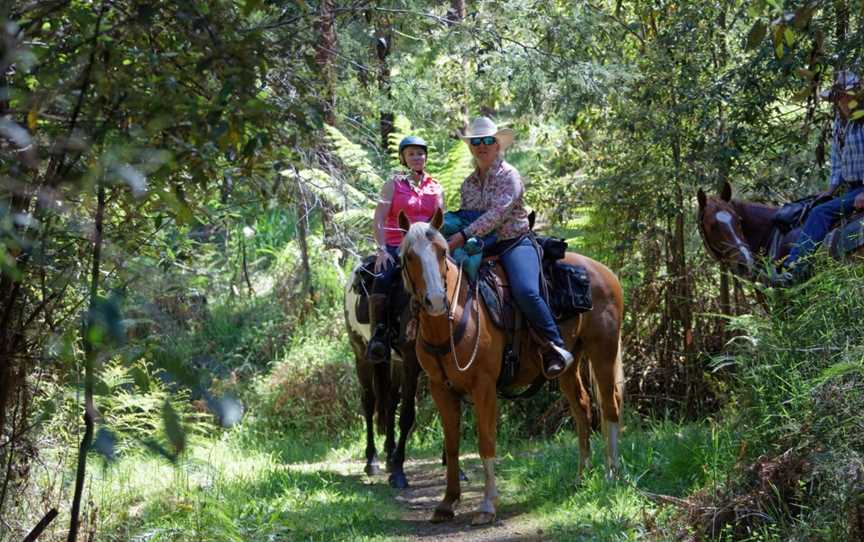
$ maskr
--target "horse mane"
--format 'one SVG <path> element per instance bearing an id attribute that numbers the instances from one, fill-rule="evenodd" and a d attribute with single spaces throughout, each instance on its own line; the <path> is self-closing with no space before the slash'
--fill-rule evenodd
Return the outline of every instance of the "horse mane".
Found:
<path id="1" fill-rule="evenodd" d="M 400 258 L 404 258 L 405 253 L 408 248 L 414 246 L 419 242 L 442 243 L 446 245 L 446 241 L 442 234 L 428 223 L 422 222 L 416 222 L 411 225 L 400 246 Z"/>
<path id="2" fill-rule="evenodd" d="M 751 202 L 734 199 L 729 202 L 742 218 L 742 230 L 747 242 L 754 251 L 761 253 L 767 250 L 770 239 L 773 220 L 779 208 L 774 206 L 756 202 Z"/>

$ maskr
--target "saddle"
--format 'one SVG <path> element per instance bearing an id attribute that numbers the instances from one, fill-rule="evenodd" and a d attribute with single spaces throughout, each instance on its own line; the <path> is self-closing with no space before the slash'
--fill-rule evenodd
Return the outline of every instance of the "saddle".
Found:
<path id="1" fill-rule="evenodd" d="M 544 237 L 536 240 L 543 250 L 542 268 L 546 294 L 553 316 L 558 323 L 570 320 L 593 308 L 591 299 L 590 280 L 586 269 L 582 266 L 571 265 L 561 261 L 566 254 L 566 243 L 563 239 Z M 502 370 L 497 385 L 499 393 L 515 379 L 519 371 L 518 346 L 518 338 L 524 327 L 520 312 L 512 299 L 509 284 L 496 256 L 485 259 L 478 272 L 478 290 L 493 324 L 504 331 L 507 337 Z M 537 387 L 533 384 L 531 390 L 536 391 Z M 532 393 L 526 391 L 526 396 Z"/>
<path id="2" fill-rule="evenodd" d="M 351 289 L 358 295 L 355 304 L 355 314 L 359 324 L 369 324 L 369 299 L 375 278 L 374 267 L 376 256 L 373 254 L 363 259 L 355 274 Z M 401 272 L 394 281 L 388 294 L 388 332 L 390 336 L 392 347 L 398 349 L 398 343 L 395 339 L 400 336 L 400 319 L 402 311 L 409 301 L 402 284 Z"/>
<path id="3" fill-rule="evenodd" d="M 823 242 L 830 256 L 835 259 L 842 259 L 847 255 L 856 251 L 864 245 L 864 213 L 857 213 L 841 221 L 839 225 L 830 231 Z"/>

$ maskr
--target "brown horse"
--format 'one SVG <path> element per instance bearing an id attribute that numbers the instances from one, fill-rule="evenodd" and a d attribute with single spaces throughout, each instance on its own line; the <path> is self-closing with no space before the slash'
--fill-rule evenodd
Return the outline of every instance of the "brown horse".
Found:
<path id="1" fill-rule="evenodd" d="M 390 472 L 389 482 L 392 487 L 401 489 L 409 486 L 403 467 L 407 439 L 413 428 L 416 416 L 415 401 L 419 377 L 421 370 L 414 350 L 414 341 L 406 338 L 406 324 L 411 319 L 408 297 L 404 291 L 393 293 L 391 317 L 399 321 L 399 337 L 394 343 L 390 363 L 372 364 L 366 357 L 366 347 L 371 334 L 370 324 L 361 324 L 356 313 L 358 296 L 352 289 L 355 274 L 361 271 L 359 264 L 349 279 L 345 292 L 344 314 L 350 343 L 355 356 L 356 369 L 361 389 L 361 400 L 366 426 L 365 473 L 371 476 L 379 473 L 373 418 L 377 412 L 377 432 L 385 434 L 386 469 Z M 400 402 L 399 419 L 399 441 L 395 440 L 396 409 Z"/>
<path id="2" fill-rule="evenodd" d="M 766 273 L 765 268 L 776 264 L 788 255 L 800 235 L 801 228 L 796 228 L 782 234 L 778 240 L 776 250 L 772 251 L 774 222 L 780 208 L 778 207 L 732 199 L 732 187 L 727 181 L 722 188 L 719 196 L 708 196 L 700 189 L 697 193 L 698 205 L 698 222 L 701 235 L 709 253 L 723 265 L 737 275 L 751 280 L 768 279 L 773 274 L 770 270 Z M 842 231 L 829 232 L 829 237 L 834 234 L 849 235 L 849 239 L 856 238 L 857 234 L 853 235 Z M 860 256 L 864 251 L 864 246 L 860 246 L 852 252 Z M 835 257 L 840 258 L 843 251 L 839 250 L 839 254 L 831 253 Z M 850 220 L 861 220 L 860 214 Z M 773 257 L 775 261 L 765 262 Z M 840 226 L 844 223 L 841 219 Z"/>
<path id="3" fill-rule="evenodd" d="M 699 229 L 709 253 L 723 265 L 737 275 L 753 280 L 758 277 L 760 261 L 769 257 L 769 252 L 773 222 L 779 207 L 736 200 L 732 200 L 732 186 L 726 181 L 719 196 L 707 196 L 701 189 L 697 191 Z M 800 232 L 800 228 L 786 233 L 780 240 L 778 258 L 781 259 L 788 254 Z"/>
<path id="4" fill-rule="evenodd" d="M 437 506 L 431 520 L 437 522 L 454 518 L 454 506 L 461 496 L 459 473 L 460 399 L 467 396 L 474 404 L 478 434 L 478 446 L 485 473 L 484 497 L 473 520 L 474 525 L 494 521 L 498 494 L 494 470 L 496 450 L 497 411 L 496 384 L 502 368 L 502 358 L 505 341 L 504 331 L 494 326 L 482 302 L 466 303 L 471 285 L 447 254 L 447 243 L 438 230 L 442 223 L 441 211 L 435 213 L 430 223 L 410 223 L 403 213 L 399 218 L 400 227 L 408 231 L 400 248 L 404 285 L 421 305 L 416 351 L 420 364 L 429 376 L 430 390 L 440 414 L 444 432 L 447 471 L 445 496 Z M 562 324 L 562 335 L 570 352 L 587 355 L 601 412 L 603 433 L 606 439 L 607 476 L 617 470 L 619 423 L 623 399 L 623 372 L 621 358 L 622 291 L 616 276 L 602 264 L 577 254 L 567 253 L 566 262 L 586 267 L 590 278 L 594 305 L 593 310 Z M 590 399 L 580 376 L 579 368 L 583 360 L 578 361 L 560 376 L 560 387 L 566 395 L 577 426 L 580 452 L 579 476 L 590 459 Z M 537 348 L 526 331 L 521 341 L 520 370 L 513 385 L 524 386 L 534 381 L 540 373 L 542 362 Z M 453 323 L 461 321 L 464 315 L 467 323 L 459 338 L 454 338 Z"/>

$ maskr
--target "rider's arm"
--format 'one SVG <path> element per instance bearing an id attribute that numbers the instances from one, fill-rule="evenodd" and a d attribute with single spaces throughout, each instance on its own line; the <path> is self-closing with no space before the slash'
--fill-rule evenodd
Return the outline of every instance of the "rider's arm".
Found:
<path id="1" fill-rule="evenodd" d="M 383 185 L 379 196 L 379 200 L 376 206 L 374 214 L 374 228 L 375 240 L 378 248 L 382 250 L 386 250 L 386 237 L 385 230 L 386 220 L 390 210 L 394 191 L 395 184 L 395 180 L 390 180 Z"/>

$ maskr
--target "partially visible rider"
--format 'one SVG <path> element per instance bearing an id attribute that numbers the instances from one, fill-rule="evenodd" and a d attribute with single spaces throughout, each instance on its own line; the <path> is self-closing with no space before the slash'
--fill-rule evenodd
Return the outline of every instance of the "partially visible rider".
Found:
<path id="1" fill-rule="evenodd" d="M 407 136 L 400 142 L 398 152 L 400 161 L 407 169 L 394 175 L 382 188 L 374 216 L 374 232 L 377 248 L 374 270 L 376 275 L 369 300 L 369 313 L 372 335 L 367 346 L 367 359 L 373 363 L 381 363 L 389 360 L 390 346 L 387 323 L 388 305 L 388 295 L 397 276 L 398 250 L 405 232 L 398 227 L 398 217 L 401 210 L 412 221 L 429 221 L 437 208 L 444 210 L 444 199 L 442 186 L 425 171 L 428 154 L 428 144 L 419 136 Z"/>
<path id="2" fill-rule="evenodd" d="M 852 119 L 852 107 L 858 99 L 855 94 L 861 94 L 861 81 L 857 74 L 846 70 L 837 72 L 833 88 L 819 95 L 833 102 L 836 108 L 831 156 L 831 173 L 828 188 L 819 198 L 830 197 L 830 200 L 814 207 L 807 217 L 797 243 L 783 263 L 785 270 L 772 280 L 774 286 L 787 286 L 805 279 L 809 273 L 809 266 L 806 261 L 807 256 L 813 253 L 829 232 L 837 220 L 858 210 L 864 209 L 864 119 Z"/>
<path id="3" fill-rule="evenodd" d="M 542 356 L 545 374 L 549 378 L 556 378 L 573 363 L 573 356 L 566 348 L 548 304 L 540 292 L 541 255 L 529 235 L 530 227 L 523 201 L 525 187 L 517 170 L 503 159 L 503 153 L 513 141 L 513 131 L 507 128 L 499 129 L 491 119 L 481 116 L 471 123 L 462 139 L 468 144 L 474 160 L 475 169 L 464 181 L 461 187 L 461 210 L 482 211 L 481 215 L 468 226 L 449 237 L 448 244 L 451 252 L 460 247 L 471 237 L 483 237 L 494 232 L 498 240 L 496 246 L 501 248 L 500 261 L 508 279 L 514 301 L 524 315 L 535 332 L 547 341 Z"/>

